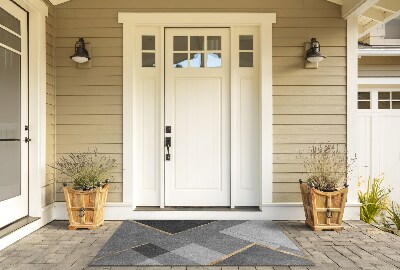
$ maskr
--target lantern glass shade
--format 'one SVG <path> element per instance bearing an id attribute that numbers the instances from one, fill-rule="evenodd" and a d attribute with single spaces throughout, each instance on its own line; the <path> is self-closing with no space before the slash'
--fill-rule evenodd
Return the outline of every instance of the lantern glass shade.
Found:
<path id="1" fill-rule="evenodd" d="M 79 38 L 79 40 L 75 45 L 75 54 L 69 57 L 74 61 L 78 63 L 84 63 L 90 60 L 91 59 L 88 52 L 85 47 L 85 43 L 83 38 Z"/>
<path id="2" fill-rule="evenodd" d="M 307 51 L 306 56 L 306 60 L 312 63 L 317 63 L 323 60 L 323 59 L 327 57 L 323 55 L 320 52 L 320 45 L 318 41 L 314 38 L 312 38 L 310 43 L 310 47 Z"/>

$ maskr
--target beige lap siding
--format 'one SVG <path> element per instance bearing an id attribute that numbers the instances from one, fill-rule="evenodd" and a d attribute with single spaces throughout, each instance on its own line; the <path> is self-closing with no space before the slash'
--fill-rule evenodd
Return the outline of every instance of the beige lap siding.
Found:
<path id="1" fill-rule="evenodd" d="M 46 17 L 46 77 L 47 75 L 46 84 L 46 113 L 47 117 L 46 134 L 47 138 L 46 149 L 46 164 L 50 164 L 54 163 L 55 157 L 55 62 L 54 64 L 55 46 L 55 11 L 54 7 L 49 1 L 44 2 L 48 5 L 48 17 Z M 55 202 L 55 180 L 54 182 L 55 174 L 54 170 L 47 166 L 46 171 L 46 181 L 44 187 L 44 192 L 45 196 L 43 197 L 42 206 Z"/>
<path id="2" fill-rule="evenodd" d="M 400 57 L 388 56 L 384 57 L 382 56 L 378 57 L 374 56 L 364 56 L 359 59 L 359 77 L 400 77 Z"/>
<path id="3" fill-rule="evenodd" d="M 198 1 L 158 0 L 138 1 L 116 0 L 73 0 L 56 7 L 57 20 L 56 59 L 57 85 L 57 156 L 70 152 L 82 151 L 95 146 L 103 153 L 107 153 L 117 158 L 118 163 L 122 163 L 122 25 L 117 22 L 118 12 L 140 11 L 145 12 L 194 12 L 269 12 L 277 14 L 277 22 L 273 27 L 273 36 L 274 146 L 274 172 L 273 197 L 275 202 L 291 202 L 300 200 L 297 180 L 301 175 L 302 169 L 296 157 L 299 150 L 319 142 L 332 142 L 342 144 L 344 149 L 346 138 L 346 23 L 341 17 L 340 7 L 324 0 L 248 0 L 216 1 L 212 0 Z M 75 64 L 68 58 L 78 37 L 83 37 L 92 45 L 92 69 L 77 69 Z M 322 52 L 329 57 L 316 69 L 304 69 L 304 42 L 308 41 L 314 36 L 321 42 Z M 114 171 L 114 183 L 111 188 L 109 201 L 122 201 L 122 171 L 121 166 Z M 57 200 L 63 200 L 62 192 L 57 192 Z"/>

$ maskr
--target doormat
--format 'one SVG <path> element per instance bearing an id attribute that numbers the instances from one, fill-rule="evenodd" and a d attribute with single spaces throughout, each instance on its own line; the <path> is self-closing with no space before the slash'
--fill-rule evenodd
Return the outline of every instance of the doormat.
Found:
<path id="1" fill-rule="evenodd" d="M 294 243 L 271 221 L 233 221 L 223 220 L 219 221 L 203 220 L 138 220 L 136 221 L 124 221 L 100 251 L 91 263 L 92 266 L 150 266 L 155 265 L 178 266 L 191 266 L 196 265 L 207 266 L 211 265 L 258 266 L 309 266 L 314 265 Z"/>

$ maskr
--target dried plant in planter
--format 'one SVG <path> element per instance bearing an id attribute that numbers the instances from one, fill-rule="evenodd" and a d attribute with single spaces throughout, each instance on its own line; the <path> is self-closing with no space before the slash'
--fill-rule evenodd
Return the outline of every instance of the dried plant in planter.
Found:
<path id="1" fill-rule="evenodd" d="M 116 166 L 116 160 L 109 157 L 105 155 L 100 154 L 96 148 L 91 152 L 89 148 L 87 152 L 85 152 L 76 154 L 72 153 L 66 156 L 62 156 L 55 164 L 55 166 L 49 166 L 55 169 L 61 174 L 72 180 L 75 189 L 89 190 L 94 188 L 99 185 L 107 179 L 110 175 L 111 170 Z"/>
<path id="2" fill-rule="evenodd" d="M 339 188 L 347 185 L 348 176 L 352 171 L 352 169 L 355 159 L 347 160 L 347 154 L 340 151 L 338 144 L 320 144 L 310 147 L 309 152 L 300 152 L 299 158 L 304 160 L 303 167 L 304 165 L 305 176 L 307 183 L 311 186 L 323 191 L 333 191 Z"/>
<path id="3" fill-rule="evenodd" d="M 88 152 L 73 154 L 61 157 L 52 168 L 56 169 L 60 174 L 65 176 L 73 181 L 73 188 L 68 187 L 64 182 L 64 193 L 70 224 L 68 228 L 71 230 L 75 230 L 79 228 L 96 229 L 104 223 L 104 209 L 107 198 L 109 187 L 107 178 L 110 174 L 112 168 L 116 167 L 116 160 L 104 155 L 99 154 L 97 149 L 91 151 L 88 148 Z"/>

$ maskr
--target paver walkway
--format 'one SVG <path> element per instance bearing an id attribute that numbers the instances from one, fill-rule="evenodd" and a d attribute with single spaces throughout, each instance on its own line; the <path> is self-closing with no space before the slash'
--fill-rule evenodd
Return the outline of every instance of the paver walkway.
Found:
<path id="1" fill-rule="evenodd" d="M 201 267 L 187 267 L 187 270 L 259 270 L 320 269 L 326 270 L 333 269 L 380 269 L 385 270 L 400 269 L 400 237 L 382 231 L 372 226 L 359 221 L 345 221 L 345 229 L 339 233 L 331 231 L 319 232 L 310 231 L 301 221 L 280 221 L 276 222 L 289 237 L 304 250 L 309 258 L 314 262 L 316 266 L 308 267 L 239 267 Z M 23 269 L 27 270 L 48 269 L 76 270 L 81 269 L 93 270 L 97 269 L 110 270 L 133 269 L 142 270 L 186 270 L 185 267 L 141 267 L 135 267 L 86 267 L 89 263 L 122 222 L 107 222 L 99 229 L 95 231 L 80 230 L 76 231 L 69 231 L 65 228 L 69 224 L 65 221 L 55 221 L 42 228 L 0 252 L 0 269 Z"/>

